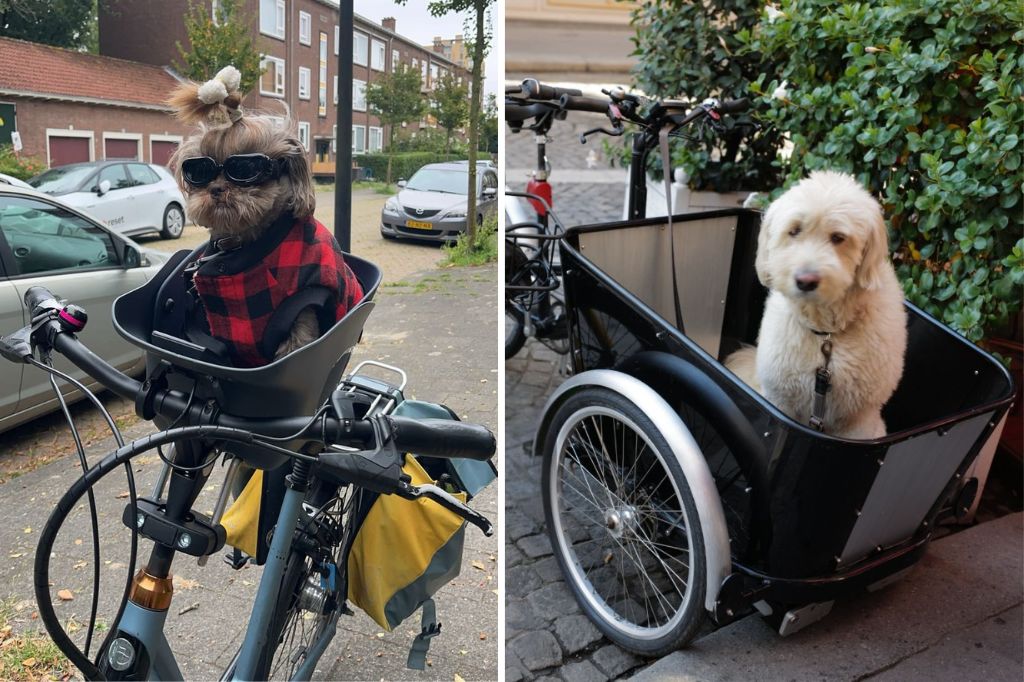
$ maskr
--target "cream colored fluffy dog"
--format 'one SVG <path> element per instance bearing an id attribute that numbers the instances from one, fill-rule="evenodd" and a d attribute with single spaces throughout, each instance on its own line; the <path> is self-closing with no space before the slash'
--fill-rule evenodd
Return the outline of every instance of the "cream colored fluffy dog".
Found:
<path id="1" fill-rule="evenodd" d="M 755 266 L 760 281 L 770 290 L 756 348 L 745 348 L 729 356 L 725 365 L 796 421 L 808 424 L 812 413 L 816 370 L 826 364 L 821 347 L 826 338 L 831 340 L 830 385 L 823 414 L 824 432 L 851 439 L 872 439 L 887 433 L 880 410 L 893 393 L 902 375 L 906 342 L 906 317 L 902 292 L 889 258 L 887 235 L 880 206 L 875 199 L 850 176 L 828 171 L 812 173 L 773 202 L 762 219 Z"/>

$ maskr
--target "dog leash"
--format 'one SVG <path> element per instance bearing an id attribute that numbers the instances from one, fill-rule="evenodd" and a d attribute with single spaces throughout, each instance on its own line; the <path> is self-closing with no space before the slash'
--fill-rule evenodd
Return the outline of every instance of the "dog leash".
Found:
<path id="1" fill-rule="evenodd" d="M 672 280 L 672 285 L 676 322 L 676 327 L 681 333 L 685 333 L 683 322 L 677 279 L 672 211 L 671 180 L 668 137 L 672 126 L 667 125 L 659 131 L 660 154 L 661 152 L 664 179 L 668 229 L 670 237 L 670 249 Z"/>
<path id="2" fill-rule="evenodd" d="M 825 362 L 815 370 L 815 383 L 810 422 L 810 426 L 818 431 L 824 431 L 824 418 L 827 394 L 831 388 L 831 374 L 829 367 L 832 354 L 832 333 L 819 331 L 811 329 L 810 331 L 816 335 L 824 337 L 820 349 Z"/>

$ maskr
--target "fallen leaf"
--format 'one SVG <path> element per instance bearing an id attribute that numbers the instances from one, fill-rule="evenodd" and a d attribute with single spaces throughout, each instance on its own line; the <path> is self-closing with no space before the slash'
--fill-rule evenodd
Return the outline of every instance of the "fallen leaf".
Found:
<path id="1" fill-rule="evenodd" d="M 479 638 L 481 641 L 485 641 L 487 638 L 487 637 L 486 633 L 481 633 L 479 634 Z"/>
<path id="2" fill-rule="evenodd" d="M 82 545 L 82 541 L 83 542 L 81 538 L 79 538 L 74 541 L 75 546 L 76 545 Z"/>
<path id="3" fill-rule="evenodd" d="M 476 560 L 471 561 L 471 565 L 475 568 L 482 571 L 487 571 L 486 567 L 483 562 Z"/>
<path id="4" fill-rule="evenodd" d="M 124 499 L 129 497 L 129 493 L 128 491 L 124 491 L 116 496 L 116 499 Z"/>
<path id="5" fill-rule="evenodd" d="M 26 534 L 32 533 L 30 532 L 32 531 L 31 527 L 26 527 L 23 532 Z M 32 660 L 34 660 L 33 658 Z"/>
<path id="6" fill-rule="evenodd" d="M 463 678 L 458 674 L 456 673 L 454 676 L 454 682 L 465 682 Z"/>
<path id="7" fill-rule="evenodd" d="M 73 566 L 74 569 L 77 569 L 82 568 L 88 565 L 88 562 L 87 562 L 83 560 L 82 561 L 76 562 Z"/>
<path id="8" fill-rule="evenodd" d="M 178 616 L 183 615 L 199 608 L 201 602 L 196 602 L 185 607 L 178 612 Z"/>
<path id="9" fill-rule="evenodd" d="M 74 596 L 71 590 L 63 589 L 59 591 L 57 595 L 60 600 L 65 601 L 70 601 L 74 599 Z"/>
<path id="10" fill-rule="evenodd" d="M 25 555 L 23 554 L 25 553 L 14 553 L 9 555 L 9 558 L 19 558 Z"/>
<path id="11" fill-rule="evenodd" d="M 384 634 L 386 633 L 380 632 L 376 634 L 377 639 L 378 638 L 383 638 L 387 635 Z"/>
<path id="12" fill-rule="evenodd" d="M 33 667 L 37 664 L 37 660 L 33 657 L 22 660 L 22 667 L 29 668 Z"/>

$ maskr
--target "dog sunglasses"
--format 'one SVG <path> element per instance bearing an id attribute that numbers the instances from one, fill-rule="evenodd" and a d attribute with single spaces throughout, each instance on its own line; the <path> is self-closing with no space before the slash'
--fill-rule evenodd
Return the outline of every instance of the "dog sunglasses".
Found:
<path id="1" fill-rule="evenodd" d="M 199 187 L 207 185 L 223 172 L 225 179 L 236 185 L 246 187 L 258 185 L 280 176 L 286 159 L 273 159 L 262 153 L 252 153 L 228 156 L 221 165 L 209 157 L 193 157 L 183 160 L 181 166 L 182 176 L 189 185 Z"/>

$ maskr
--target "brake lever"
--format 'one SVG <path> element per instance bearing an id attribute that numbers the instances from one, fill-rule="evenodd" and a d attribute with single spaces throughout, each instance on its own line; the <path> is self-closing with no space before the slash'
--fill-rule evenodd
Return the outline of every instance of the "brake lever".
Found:
<path id="1" fill-rule="evenodd" d="M 621 136 L 625 130 L 624 126 L 621 121 L 614 124 L 612 130 L 599 127 L 581 133 L 579 137 L 581 144 L 586 144 L 588 137 L 594 134 L 601 133 L 614 137 Z"/>
<path id="2" fill-rule="evenodd" d="M 31 338 L 32 326 L 27 326 L 18 330 L 7 336 L 0 336 L 0 356 L 10 361 L 20 363 L 27 363 L 32 356 Z"/>
<path id="3" fill-rule="evenodd" d="M 413 500 L 425 497 L 430 499 L 463 518 L 479 528 L 488 537 L 493 535 L 493 526 L 488 519 L 439 487 L 432 484 L 423 484 L 416 487 L 402 481 L 396 494 L 406 499 Z"/>

